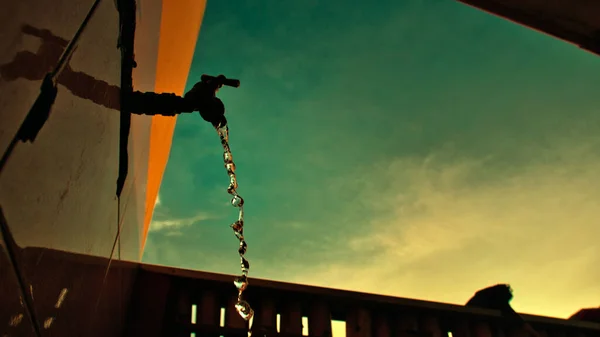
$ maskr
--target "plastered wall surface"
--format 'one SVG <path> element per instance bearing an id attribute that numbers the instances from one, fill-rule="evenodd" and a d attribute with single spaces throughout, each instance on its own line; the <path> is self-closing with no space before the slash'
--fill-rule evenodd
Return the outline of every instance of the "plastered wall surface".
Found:
<path id="1" fill-rule="evenodd" d="M 33 329 L 25 314 L 29 309 L 21 303 L 19 292 L 30 300 L 42 336 L 65 335 L 77 336 L 116 335 L 121 330 L 120 321 L 125 317 L 132 276 L 122 266 L 120 259 L 138 260 L 144 215 L 138 211 L 145 202 L 144 184 L 136 185 L 135 172 L 146 172 L 151 117 L 143 116 L 132 121 L 129 148 L 130 172 L 119 204 L 116 194 L 119 156 L 121 52 L 117 47 L 119 35 L 119 14 L 114 1 L 102 1 L 81 38 L 76 49 L 58 80 L 58 95 L 52 108 L 50 117 L 33 143 L 18 143 L 0 174 L 0 205 L 15 259 L 12 265 L 4 250 L 0 260 L 0 336 L 29 336 Z M 4 152 L 39 94 L 42 79 L 47 72 L 51 71 L 92 5 L 93 1 L 24 1 L 4 3 L 0 18 L 0 148 Z M 59 254 L 49 254 L 47 249 L 91 255 L 82 263 L 76 264 Z M 149 71 L 139 84 L 152 91 L 154 63 L 146 66 Z M 161 0 L 147 3 L 147 10 L 160 14 Z M 149 22 L 142 32 L 158 31 L 161 22 Z M 148 50 L 158 43 L 157 32 L 153 37 L 145 39 Z M 142 48 L 139 59 L 147 64 Z M 24 314 L 17 325 L 13 317 Z M 21 275 L 22 283 L 15 282 L 16 274 Z"/>

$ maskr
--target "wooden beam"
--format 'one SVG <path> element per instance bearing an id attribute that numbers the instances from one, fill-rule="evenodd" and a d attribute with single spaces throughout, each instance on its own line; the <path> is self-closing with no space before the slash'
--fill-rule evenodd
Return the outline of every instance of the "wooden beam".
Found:
<path id="1" fill-rule="evenodd" d="M 588 0 L 457 0 L 463 3 L 501 17 L 576 45 L 581 48 L 600 56 L 600 8 L 600 1 Z"/>

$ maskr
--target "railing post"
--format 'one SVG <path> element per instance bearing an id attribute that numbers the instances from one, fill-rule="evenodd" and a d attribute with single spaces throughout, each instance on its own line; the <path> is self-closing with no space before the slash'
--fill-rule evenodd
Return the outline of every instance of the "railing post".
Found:
<path id="1" fill-rule="evenodd" d="M 314 337 L 328 337 L 332 336 L 331 317 L 331 313 L 328 305 L 323 301 L 314 301 L 310 307 L 310 310 L 308 316 L 308 322 L 309 336 Z"/>
<path id="2" fill-rule="evenodd" d="M 418 331 L 418 322 L 416 314 L 409 313 L 403 310 L 397 314 L 396 323 L 396 331 L 395 335 L 399 337 L 414 337 Z"/>
<path id="3" fill-rule="evenodd" d="M 483 321 L 474 321 L 472 325 L 472 337 L 493 337 L 490 327 L 488 323 Z"/>
<path id="4" fill-rule="evenodd" d="M 373 325 L 374 337 L 391 337 L 391 331 L 389 322 L 389 318 L 387 314 L 388 313 L 378 312 L 373 316 Z"/>
<path id="5" fill-rule="evenodd" d="M 426 315 L 421 318 L 420 330 L 426 333 L 430 337 L 442 337 L 442 331 L 439 323 L 439 319 L 437 317 L 430 315 Z"/>
<path id="6" fill-rule="evenodd" d="M 192 306 L 190 294 L 189 289 L 187 287 L 178 289 L 177 294 L 177 316 L 176 321 L 182 325 L 186 325 L 191 322 Z"/>
<path id="7" fill-rule="evenodd" d="M 450 323 L 450 328 L 453 337 L 470 337 L 472 336 L 471 331 L 469 325 L 469 321 L 465 319 L 457 317 L 452 317 L 452 319 Z"/>
<path id="8" fill-rule="evenodd" d="M 372 337 L 371 316 L 368 310 L 361 308 L 353 308 L 348 314 L 346 321 L 346 337 Z"/>
<path id="9" fill-rule="evenodd" d="M 277 319 L 277 315 L 275 303 L 273 299 L 266 297 L 261 297 L 261 301 L 259 303 L 255 312 L 255 317 L 253 321 L 252 332 L 257 333 L 261 336 L 267 335 L 268 336 L 274 336 L 277 332 L 277 328 L 276 323 Z"/>
<path id="10" fill-rule="evenodd" d="M 216 291 L 207 289 L 202 292 L 198 309 L 197 317 L 198 317 L 197 323 L 204 326 L 219 327 L 220 323 L 220 306 L 218 300 L 218 295 Z"/>
<path id="11" fill-rule="evenodd" d="M 159 274 L 154 274 L 143 271 L 139 271 L 136 281 L 134 285 L 133 296 L 131 297 L 130 312 L 123 334 L 125 336 L 136 336 L 158 337 L 163 333 L 165 326 L 172 322 L 164 320 L 168 315 L 167 309 L 169 296 L 171 292 L 171 278 L 165 275 Z"/>
<path id="12" fill-rule="evenodd" d="M 285 297 L 281 299 L 282 303 L 282 310 L 280 318 L 280 333 L 286 335 L 290 335 L 301 336 L 303 328 L 302 325 L 302 308 L 299 302 Z"/>

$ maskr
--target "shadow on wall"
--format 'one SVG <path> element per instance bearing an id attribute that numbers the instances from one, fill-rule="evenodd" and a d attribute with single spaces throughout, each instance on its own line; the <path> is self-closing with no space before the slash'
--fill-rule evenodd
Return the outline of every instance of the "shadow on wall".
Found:
<path id="1" fill-rule="evenodd" d="M 22 33 L 28 35 L 41 39 L 42 43 L 36 53 L 25 51 L 18 52 L 13 60 L 9 63 L 0 66 L 0 75 L 7 81 L 13 81 L 17 79 L 22 78 L 34 81 L 41 81 L 47 73 L 53 69 L 68 44 L 68 41 L 55 35 L 50 31 L 46 29 L 39 29 L 29 25 L 22 26 Z M 111 109 L 120 110 L 120 88 L 98 79 L 83 72 L 74 71 L 71 67 L 68 61 L 66 65 L 62 71 L 58 78 L 58 83 L 66 88 L 74 95 Z"/>

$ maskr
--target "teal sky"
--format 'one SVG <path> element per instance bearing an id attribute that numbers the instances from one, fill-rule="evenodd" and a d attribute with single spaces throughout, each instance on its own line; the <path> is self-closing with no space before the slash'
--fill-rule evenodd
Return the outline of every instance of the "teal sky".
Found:
<path id="1" fill-rule="evenodd" d="M 585 306 L 600 306 L 600 113 L 600 58 L 571 45 L 455 2 L 436 0 L 379 1 L 374 3 L 335 0 L 325 1 L 238 1 L 208 1 L 188 83 L 188 90 L 204 72 L 241 79 L 239 89 L 225 88 L 218 93 L 226 106 L 231 132 L 230 141 L 246 212 L 246 235 L 251 276 L 445 302 L 464 303 L 478 289 L 500 282 L 512 283 L 515 292 L 514 307 L 522 312 L 565 317 Z M 144 262 L 232 274 L 238 274 L 237 241 L 228 225 L 238 217 L 225 190 L 228 184 L 217 133 L 196 114 L 180 116 L 145 251 Z"/>

